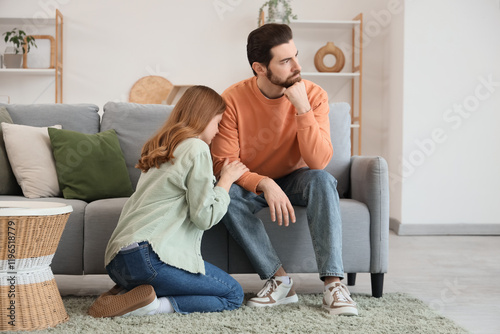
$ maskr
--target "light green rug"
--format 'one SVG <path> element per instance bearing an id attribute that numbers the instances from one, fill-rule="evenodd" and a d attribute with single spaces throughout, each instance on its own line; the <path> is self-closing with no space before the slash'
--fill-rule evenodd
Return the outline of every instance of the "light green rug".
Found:
<path id="1" fill-rule="evenodd" d="M 94 333 L 142 333 L 146 334 L 155 333 L 433 333 L 469 333 L 450 320 L 436 313 L 419 300 L 405 294 L 388 293 L 379 299 L 366 295 L 354 294 L 353 298 L 359 305 L 359 317 L 331 316 L 321 309 L 322 298 L 321 294 L 300 295 L 299 303 L 271 308 L 259 309 L 244 306 L 237 310 L 218 313 L 197 313 L 188 315 L 168 314 L 140 317 L 94 319 L 85 313 L 96 297 L 63 297 L 64 304 L 70 317 L 69 321 L 52 328 L 34 333 Z"/>

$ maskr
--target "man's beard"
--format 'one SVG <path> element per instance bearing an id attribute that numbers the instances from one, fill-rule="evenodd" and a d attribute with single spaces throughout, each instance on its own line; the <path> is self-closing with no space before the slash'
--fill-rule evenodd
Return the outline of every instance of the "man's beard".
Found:
<path id="1" fill-rule="evenodd" d="M 272 83 L 279 86 L 286 88 L 288 88 L 296 83 L 301 81 L 300 71 L 296 71 L 290 76 L 285 80 L 281 80 L 276 76 L 274 74 L 268 66 L 267 71 L 267 77 L 270 81 Z M 300 75 L 296 78 L 292 78 L 298 74 Z"/>

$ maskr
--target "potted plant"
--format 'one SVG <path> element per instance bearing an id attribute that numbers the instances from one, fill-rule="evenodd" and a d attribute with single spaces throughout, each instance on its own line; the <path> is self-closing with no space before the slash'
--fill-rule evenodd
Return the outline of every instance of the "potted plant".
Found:
<path id="1" fill-rule="evenodd" d="M 15 28 L 13 30 L 4 33 L 4 40 L 6 43 L 10 43 L 14 44 L 14 47 L 7 47 L 4 54 L 4 63 L 7 68 L 20 68 L 21 66 L 23 54 L 29 52 L 32 46 L 37 47 L 34 37 L 28 35 L 22 30 Z"/>
<path id="2" fill-rule="evenodd" d="M 290 0 L 269 0 L 262 5 L 259 10 L 259 17 L 258 22 L 259 26 L 264 24 L 264 10 L 267 6 L 267 11 L 268 15 L 265 22 L 274 22 L 279 20 L 283 23 L 288 24 L 290 23 L 290 19 L 297 19 L 297 15 L 293 14 L 291 9 Z"/>

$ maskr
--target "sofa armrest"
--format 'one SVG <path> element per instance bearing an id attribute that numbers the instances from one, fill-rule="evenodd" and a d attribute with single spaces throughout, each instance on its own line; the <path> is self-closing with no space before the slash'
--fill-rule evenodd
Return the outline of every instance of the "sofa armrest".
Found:
<path id="1" fill-rule="evenodd" d="M 350 191 L 351 198 L 367 205 L 370 213 L 370 230 L 371 252 L 371 273 L 387 273 L 388 261 L 389 216 L 389 197 L 388 166 L 386 161 L 383 157 L 353 156 L 351 159 L 350 180 L 351 184 Z"/>

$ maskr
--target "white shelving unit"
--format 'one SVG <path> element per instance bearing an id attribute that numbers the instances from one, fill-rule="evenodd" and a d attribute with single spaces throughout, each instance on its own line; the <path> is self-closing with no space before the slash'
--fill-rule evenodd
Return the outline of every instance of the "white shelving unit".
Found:
<path id="1" fill-rule="evenodd" d="M 62 31 L 63 21 L 63 17 L 60 11 L 56 9 L 55 17 L 46 19 L 41 19 L 17 17 L 0 17 L 0 27 L 11 29 L 15 27 L 24 30 L 30 35 L 29 28 L 46 26 L 54 26 L 55 28 L 54 36 L 55 42 L 55 51 L 53 55 L 54 68 L 46 68 L 42 69 L 34 68 L 21 68 L 17 69 L 9 68 L 0 68 L 0 76 L 8 75 L 19 76 L 54 76 L 55 80 L 55 103 L 62 103 L 62 87 L 63 81 L 62 77 L 63 71 L 63 60 L 62 56 L 63 36 Z M 0 35 L 3 34 L 4 31 L 0 31 Z"/>
<path id="2" fill-rule="evenodd" d="M 359 77 L 360 75 L 360 73 L 359 72 L 355 73 L 337 73 L 317 72 L 303 72 L 300 74 L 304 75 L 322 77 L 333 77 L 331 78 L 340 77 L 346 77 L 350 78 Z"/>
<path id="3" fill-rule="evenodd" d="M 55 69 L 20 69 L 6 68 L 2 68 L 1 70 L 0 68 L 0 73 L 6 73 L 24 75 L 41 75 L 54 76 L 55 74 Z"/>
<path id="4" fill-rule="evenodd" d="M 328 84 L 341 86 L 346 84 L 346 80 L 350 81 L 351 85 L 350 96 L 351 94 L 351 154 L 361 155 L 362 111 L 362 48 L 363 14 L 359 13 L 353 20 L 295 20 L 291 21 L 290 26 L 294 32 L 301 30 L 307 30 L 316 31 L 321 30 L 348 29 L 352 29 L 352 38 L 350 44 L 352 49 L 351 56 L 351 69 L 336 73 L 329 72 L 303 71 L 302 75 L 304 78 L 313 80 L 317 78 L 328 81 Z M 335 35 L 333 34 L 330 39 L 335 40 Z"/>
<path id="5" fill-rule="evenodd" d="M 303 25 L 307 25 L 315 27 L 319 27 L 327 25 L 328 26 L 335 26 L 339 27 L 341 26 L 345 27 L 346 26 L 350 26 L 352 27 L 357 26 L 361 24 L 362 19 L 356 18 L 352 20 L 292 20 L 290 24 L 293 25 L 298 24 Z"/>

